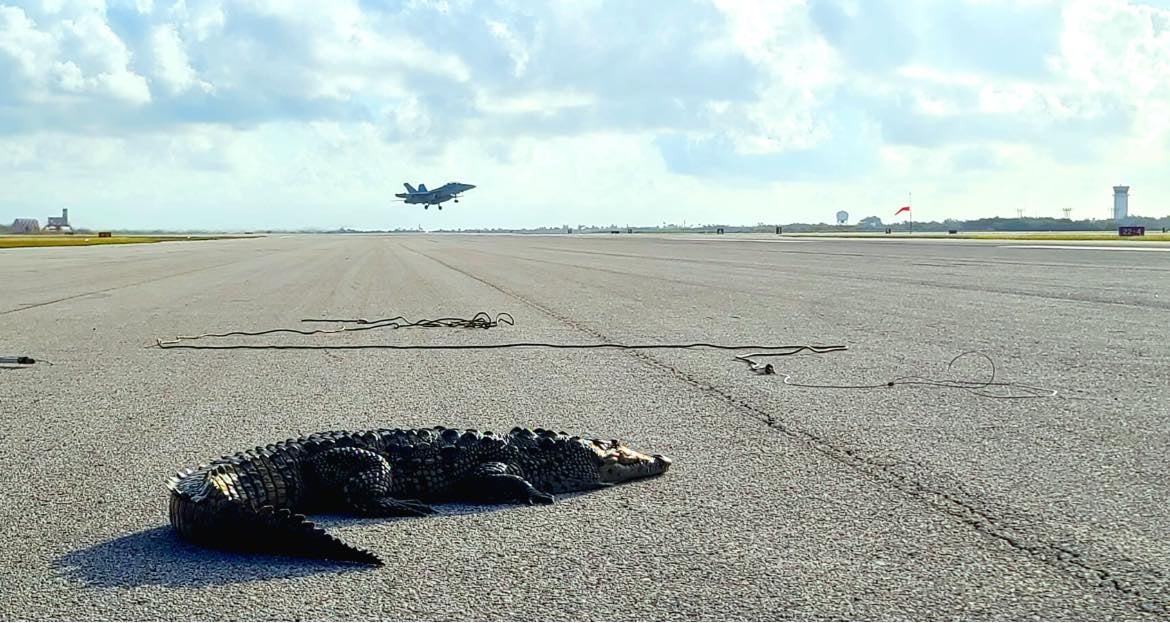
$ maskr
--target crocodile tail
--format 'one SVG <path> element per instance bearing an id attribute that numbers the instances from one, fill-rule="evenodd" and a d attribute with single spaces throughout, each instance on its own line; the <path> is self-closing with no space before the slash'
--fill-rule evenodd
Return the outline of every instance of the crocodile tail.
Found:
<path id="1" fill-rule="evenodd" d="M 382 567 L 383 562 L 371 552 L 348 545 L 306 519 L 304 515 L 292 513 L 289 509 L 276 509 L 270 506 L 265 506 L 252 513 L 244 513 L 252 516 L 254 542 L 261 542 L 259 550 L 274 553 L 280 553 L 306 557 L 358 563 Z"/>
<path id="2" fill-rule="evenodd" d="M 304 515 L 294 513 L 286 508 L 277 508 L 267 505 L 256 508 L 207 487 L 193 494 L 189 488 L 184 488 L 181 475 L 167 483 L 171 490 L 170 513 L 171 524 L 181 537 L 196 544 L 221 550 L 295 556 L 382 566 L 382 561 L 373 553 L 346 544 L 306 519 Z"/>

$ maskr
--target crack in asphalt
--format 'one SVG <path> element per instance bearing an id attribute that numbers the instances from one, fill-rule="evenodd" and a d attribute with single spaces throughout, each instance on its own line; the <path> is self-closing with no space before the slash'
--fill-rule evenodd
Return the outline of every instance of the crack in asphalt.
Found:
<path id="1" fill-rule="evenodd" d="M 152 283 L 180 276 L 188 275 L 197 272 L 219 268 L 237 263 L 234 261 L 191 269 L 152 278 L 132 283 L 113 286 L 107 288 L 85 292 L 42 302 L 29 304 L 6 310 L 0 310 L 0 315 L 5 315 L 51 305 L 63 302 L 110 292 Z"/>

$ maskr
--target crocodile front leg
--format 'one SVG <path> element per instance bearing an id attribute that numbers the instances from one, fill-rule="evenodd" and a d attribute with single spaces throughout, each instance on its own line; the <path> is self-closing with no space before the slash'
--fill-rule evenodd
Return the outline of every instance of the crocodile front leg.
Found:
<path id="1" fill-rule="evenodd" d="M 311 458 L 305 465 L 305 480 L 311 487 L 312 494 L 321 506 L 335 508 L 368 517 L 422 516 L 436 512 L 433 508 L 417 500 L 404 500 L 391 497 L 392 469 L 383 457 L 369 450 L 352 447 L 337 447 L 321 453 Z"/>
<path id="2" fill-rule="evenodd" d="M 459 488 L 464 498 L 474 502 L 487 503 L 523 502 L 531 505 L 535 503 L 552 504 L 555 500 L 554 496 L 538 490 L 530 483 L 519 475 L 504 462 L 487 462 L 480 465 L 462 481 Z"/>

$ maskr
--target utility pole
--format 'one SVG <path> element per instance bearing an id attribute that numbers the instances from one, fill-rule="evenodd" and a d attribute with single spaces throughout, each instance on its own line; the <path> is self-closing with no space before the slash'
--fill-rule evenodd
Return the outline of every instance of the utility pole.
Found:
<path id="1" fill-rule="evenodd" d="M 909 232 L 912 236 L 913 230 L 913 223 L 912 200 L 912 192 L 908 192 L 908 199 L 907 206 L 911 206 L 911 210 L 909 210 Z"/>

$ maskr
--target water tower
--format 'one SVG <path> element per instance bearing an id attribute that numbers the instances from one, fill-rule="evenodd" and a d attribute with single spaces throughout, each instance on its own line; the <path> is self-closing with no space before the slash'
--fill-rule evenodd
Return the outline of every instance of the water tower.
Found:
<path id="1" fill-rule="evenodd" d="M 1121 221 L 1128 218 L 1128 194 L 1129 186 L 1113 186 L 1114 196 L 1113 219 L 1116 221 Z"/>
<path id="2" fill-rule="evenodd" d="M 843 210 L 837 212 L 836 215 L 837 225 L 844 225 L 848 220 L 848 213 Z"/>

